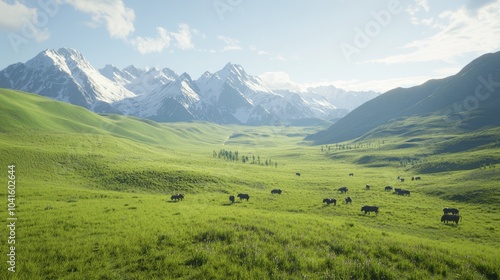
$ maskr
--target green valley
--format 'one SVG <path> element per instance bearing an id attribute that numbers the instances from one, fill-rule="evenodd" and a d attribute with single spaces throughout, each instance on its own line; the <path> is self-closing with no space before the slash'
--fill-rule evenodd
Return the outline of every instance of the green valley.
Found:
<path id="1" fill-rule="evenodd" d="M 9 166 L 15 165 L 15 244 L 8 245 L 9 227 L 3 226 L 0 245 L 3 264 L 1 279 L 500 279 L 500 129 L 495 126 L 468 132 L 431 126 L 436 123 L 420 117 L 408 118 L 379 127 L 355 140 L 317 145 L 305 137 L 323 130 L 327 127 L 259 126 L 220 125 L 201 122 L 179 123 L 161 123 L 117 115 L 99 115 L 82 108 L 31 94 L 0 88 L 0 171 L 2 214 L 7 224 Z M 442 207 L 458 207 L 462 219 L 458 224 L 441 222 Z M 228 160 L 217 155 L 220 150 L 238 151 L 238 159 Z M 11 246 L 15 246 L 15 273 L 9 271 L 8 256 Z M 412 195 L 404 196 L 384 190 L 386 186 L 410 190 Z M 379 214 L 360 212 L 363 205 L 377 205 Z M 229 201 L 229 195 L 249 194 L 249 200 Z M 186 195 L 182 201 L 172 201 L 170 196 L 179 193 Z M 322 203 L 323 198 L 337 198 L 337 205 Z M 343 186 L 349 187 L 346 195 L 336 190 Z M 282 194 L 271 194 L 271 189 L 282 189 Z M 352 197 L 352 204 L 343 203 L 347 196 Z M 243 162 L 242 156 L 256 159 Z M 418 175 L 422 180 L 411 180 Z"/>

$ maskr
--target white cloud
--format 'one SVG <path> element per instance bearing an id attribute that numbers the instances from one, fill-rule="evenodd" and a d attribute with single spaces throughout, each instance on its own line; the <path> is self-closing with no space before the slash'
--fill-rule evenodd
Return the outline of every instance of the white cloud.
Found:
<path id="1" fill-rule="evenodd" d="M 40 25 L 44 22 L 39 22 L 39 14 L 36 8 L 31 8 L 20 2 L 16 1 L 13 4 L 9 4 L 3 1 L 0 1 L 0 30 L 10 32 L 17 32 L 27 39 L 32 38 L 40 42 L 48 39 L 50 35 L 47 29 Z"/>
<path id="2" fill-rule="evenodd" d="M 161 27 L 157 27 L 158 36 L 156 38 L 144 37 L 139 36 L 135 38 L 130 40 L 130 43 L 142 54 L 152 53 L 154 52 L 161 53 L 164 49 L 169 47 L 171 41 L 171 37 L 169 35 L 167 30 Z"/>
<path id="3" fill-rule="evenodd" d="M 301 85 L 291 80 L 290 76 L 287 73 L 279 71 L 277 72 L 266 72 L 260 75 L 259 76 L 262 81 L 271 89 L 287 89 L 293 91 L 302 91 L 303 89 Z"/>
<path id="4" fill-rule="evenodd" d="M 429 80 L 437 78 L 436 77 L 426 76 L 406 77 L 390 79 L 361 81 L 356 79 L 350 80 L 342 80 L 324 81 L 304 83 L 298 83 L 292 80 L 286 72 L 279 71 L 277 72 L 266 72 L 258 76 L 265 84 L 265 85 L 271 89 L 287 89 L 295 92 L 300 91 L 305 92 L 308 88 L 312 88 L 322 86 L 328 86 L 332 85 L 338 88 L 350 91 L 369 91 L 371 90 L 382 93 L 398 87 L 410 87 L 422 84 Z M 455 74 L 456 67 L 452 71 L 451 67 L 450 69 L 441 69 L 448 75 L 439 75 L 442 77 Z"/>
<path id="5" fill-rule="evenodd" d="M 456 58 L 468 53 L 477 54 L 481 54 L 498 50 L 500 43 L 500 23 L 497 18 L 500 18 L 500 1 L 484 5 L 474 13 L 470 13 L 464 6 L 456 11 L 447 11 L 442 13 L 431 21 L 427 18 L 427 23 L 432 25 L 438 32 L 433 35 L 424 39 L 411 42 L 403 47 L 406 53 L 387 57 L 370 61 L 369 62 L 393 64 L 395 63 L 437 61 L 452 61 Z"/>
<path id="6" fill-rule="evenodd" d="M 134 10 L 125 6 L 122 0 L 102 0 L 98 1 L 78 0 L 61 0 L 64 2 L 72 6 L 77 10 L 86 13 L 91 14 L 92 18 L 91 22 L 88 22 L 89 26 L 95 27 L 99 26 L 104 22 L 111 37 L 115 38 L 126 39 L 135 29 L 134 25 L 135 15 Z"/>
<path id="7" fill-rule="evenodd" d="M 194 48 L 194 46 L 191 39 L 192 39 L 190 28 L 187 24 L 179 24 L 179 32 L 170 32 L 166 29 L 162 27 L 157 27 L 157 37 L 154 38 L 138 36 L 133 39 L 127 40 L 142 54 L 152 53 L 155 52 L 160 53 L 166 48 L 170 47 L 171 42 L 175 41 L 175 45 L 178 49 L 185 50 Z"/>
<path id="8" fill-rule="evenodd" d="M 171 33 L 171 34 L 175 39 L 177 41 L 176 45 L 178 48 L 183 50 L 192 49 L 194 46 L 191 40 L 191 35 L 189 27 L 187 24 L 180 24 L 179 28 L 179 32 L 175 33 Z"/>
<path id="9" fill-rule="evenodd" d="M 238 40 L 227 37 L 227 36 L 220 35 L 216 37 L 225 43 L 225 45 L 222 50 L 223 51 L 227 51 L 240 50 L 243 48 L 240 46 L 240 42 Z"/>
<path id="10" fill-rule="evenodd" d="M 17 1 L 12 4 L 9 4 L 3 1 L 0 1 L 0 29 L 4 31 L 20 31 L 24 24 L 26 24 L 26 21 L 35 21 L 37 14 L 37 10 L 34 8 L 30 8 L 21 3 L 17 2 Z"/>

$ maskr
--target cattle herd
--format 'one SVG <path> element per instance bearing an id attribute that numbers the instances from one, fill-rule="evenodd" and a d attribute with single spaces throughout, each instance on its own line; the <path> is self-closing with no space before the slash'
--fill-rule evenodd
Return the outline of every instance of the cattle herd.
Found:
<path id="1" fill-rule="evenodd" d="M 441 218 L 441 222 L 448 223 L 449 221 L 454 222 L 458 225 L 462 218 L 459 214 L 459 210 L 456 208 L 452 208 L 444 207 L 443 210 L 443 214 Z M 411 191 L 399 188 L 394 188 L 391 186 L 385 186 L 384 191 L 395 191 L 392 193 L 402 196 L 410 196 L 410 192 Z M 373 206 L 365 205 L 361 207 L 361 212 L 364 212 L 365 215 L 374 212 L 377 216 L 379 211 L 379 206 Z M 324 198 L 322 202 L 328 205 L 332 204 L 336 206 L 338 201 L 334 198 Z M 184 198 L 184 194 L 180 193 L 171 196 L 171 200 L 176 201 L 182 201 Z M 248 201 L 251 195 L 243 193 L 239 193 L 237 196 L 240 200 L 244 200 Z M 344 186 L 337 189 L 338 193 L 345 194 L 348 192 L 348 188 Z M 281 195 L 283 191 L 280 189 L 274 189 L 270 191 L 272 195 L 276 194 Z M 352 204 L 353 199 L 349 196 L 344 199 L 346 204 Z M 230 194 L 229 199 L 232 205 L 235 201 L 235 196 Z M 413 181 L 417 180 L 421 180 L 421 177 L 412 177 L 411 180 Z M 364 186 L 366 190 L 370 190 L 372 187 L 368 184 Z M 404 183 L 404 178 L 398 176 L 397 180 Z M 349 176 L 354 176 L 354 173 L 349 173 Z M 300 177 L 300 173 L 297 172 L 296 175 Z"/>

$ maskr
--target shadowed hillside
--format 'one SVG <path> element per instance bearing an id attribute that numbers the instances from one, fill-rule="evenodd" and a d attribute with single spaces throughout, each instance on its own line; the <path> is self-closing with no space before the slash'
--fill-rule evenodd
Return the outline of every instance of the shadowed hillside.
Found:
<path id="1" fill-rule="evenodd" d="M 500 107 L 500 52 L 484 55 L 471 62 L 458 73 L 447 78 L 436 80 L 431 80 L 421 85 L 410 88 L 399 88 L 391 90 L 372 100 L 365 103 L 334 124 L 328 129 L 309 136 L 305 139 L 311 140 L 318 144 L 341 142 L 359 137 L 382 125 L 386 125 L 397 120 L 400 121 L 406 118 L 416 116 L 424 117 L 433 116 L 435 121 L 434 126 L 441 126 L 450 132 L 455 130 L 472 131 L 487 127 L 500 125 L 498 114 Z M 394 134 L 400 134 L 405 133 L 404 129 Z M 423 125 L 422 130 L 427 129 Z"/>

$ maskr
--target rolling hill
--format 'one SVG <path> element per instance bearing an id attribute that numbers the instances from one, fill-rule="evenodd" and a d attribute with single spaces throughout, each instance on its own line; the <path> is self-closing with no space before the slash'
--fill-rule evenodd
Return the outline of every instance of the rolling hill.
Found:
<path id="1" fill-rule="evenodd" d="M 318 144 L 335 143 L 353 139 L 364 136 L 366 137 L 371 133 L 384 131 L 384 126 L 404 120 L 411 117 L 416 118 L 420 117 L 425 125 L 420 125 L 419 130 L 426 130 L 437 126 L 442 133 L 453 132 L 471 132 L 500 125 L 500 119 L 498 113 L 500 109 L 500 52 L 484 55 L 474 60 L 455 75 L 442 79 L 429 81 L 419 86 L 408 88 L 399 88 L 391 90 L 363 104 L 327 129 L 307 137 L 306 140 L 311 140 Z M 396 135 L 402 135 L 410 129 L 404 125 L 392 131 Z M 425 120 L 433 119 L 432 124 Z"/>
<path id="2" fill-rule="evenodd" d="M 7 187 L 7 165 L 15 165 L 16 191 L 16 271 L 12 276 L 5 268 L 0 274 L 0 278 L 27 279 L 403 279 L 498 279 L 500 274 L 498 254 L 499 228 L 498 168 L 491 164 L 486 168 L 462 169 L 433 173 L 433 168 L 496 156 L 500 149 L 490 136 L 479 132 L 464 134 L 461 138 L 435 139 L 432 133 L 410 136 L 374 137 L 346 143 L 342 146 L 314 146 L 302 139 L 319 128 L 305 127 L 277 127 L 223 126 L 200 122 L 159 124 L 152 121 L 117 115 L 99 115 L 77 106 L 22 92 L 0 89 L 0 165 L 4 167 L 3 184 Z M 443 206 L 458 207 L 463 218 L 458 225 L 440 223 Z M 400 196 L 384 190 L 387 184 L 411 190 L 411 196 Z M 359 212 L 363 204 L 380 206 L 378 215 Z M 247 192 L 251 199 L 230 203 L 228 196 Z M 217 152 L 238 152 L 240 160 L 218 157 Z M 417 181 L 396 182 L 396 176 L 410 177 L 417 174 L 423 178 Z M 481 149 L 465 149 L 468 141 L 479 142 Z M 324 197 L 336 197 L 337 205 L 322 204 Z M 184 201 L 172 201 L 171 194 L 185 193 Z M 349 186 L 348 194 L 336 192 L 339 186 Z M 271 189 L 283 189 L 282 195 L 271 195 Z M 8 237 L 10 228 L 4 226 L 0 233 Z M 402 123 L 411 127 L 413 119 L 405 119 Z M 352 204 L 341 203 L 348 196 L 352 198 Z M 7 205 L 7 191 L 0 194 Z M 270 158 L 276 165 L 265 165 Z M 248 156 L 249 161 L 243 163 L 242 156 Z"/>

